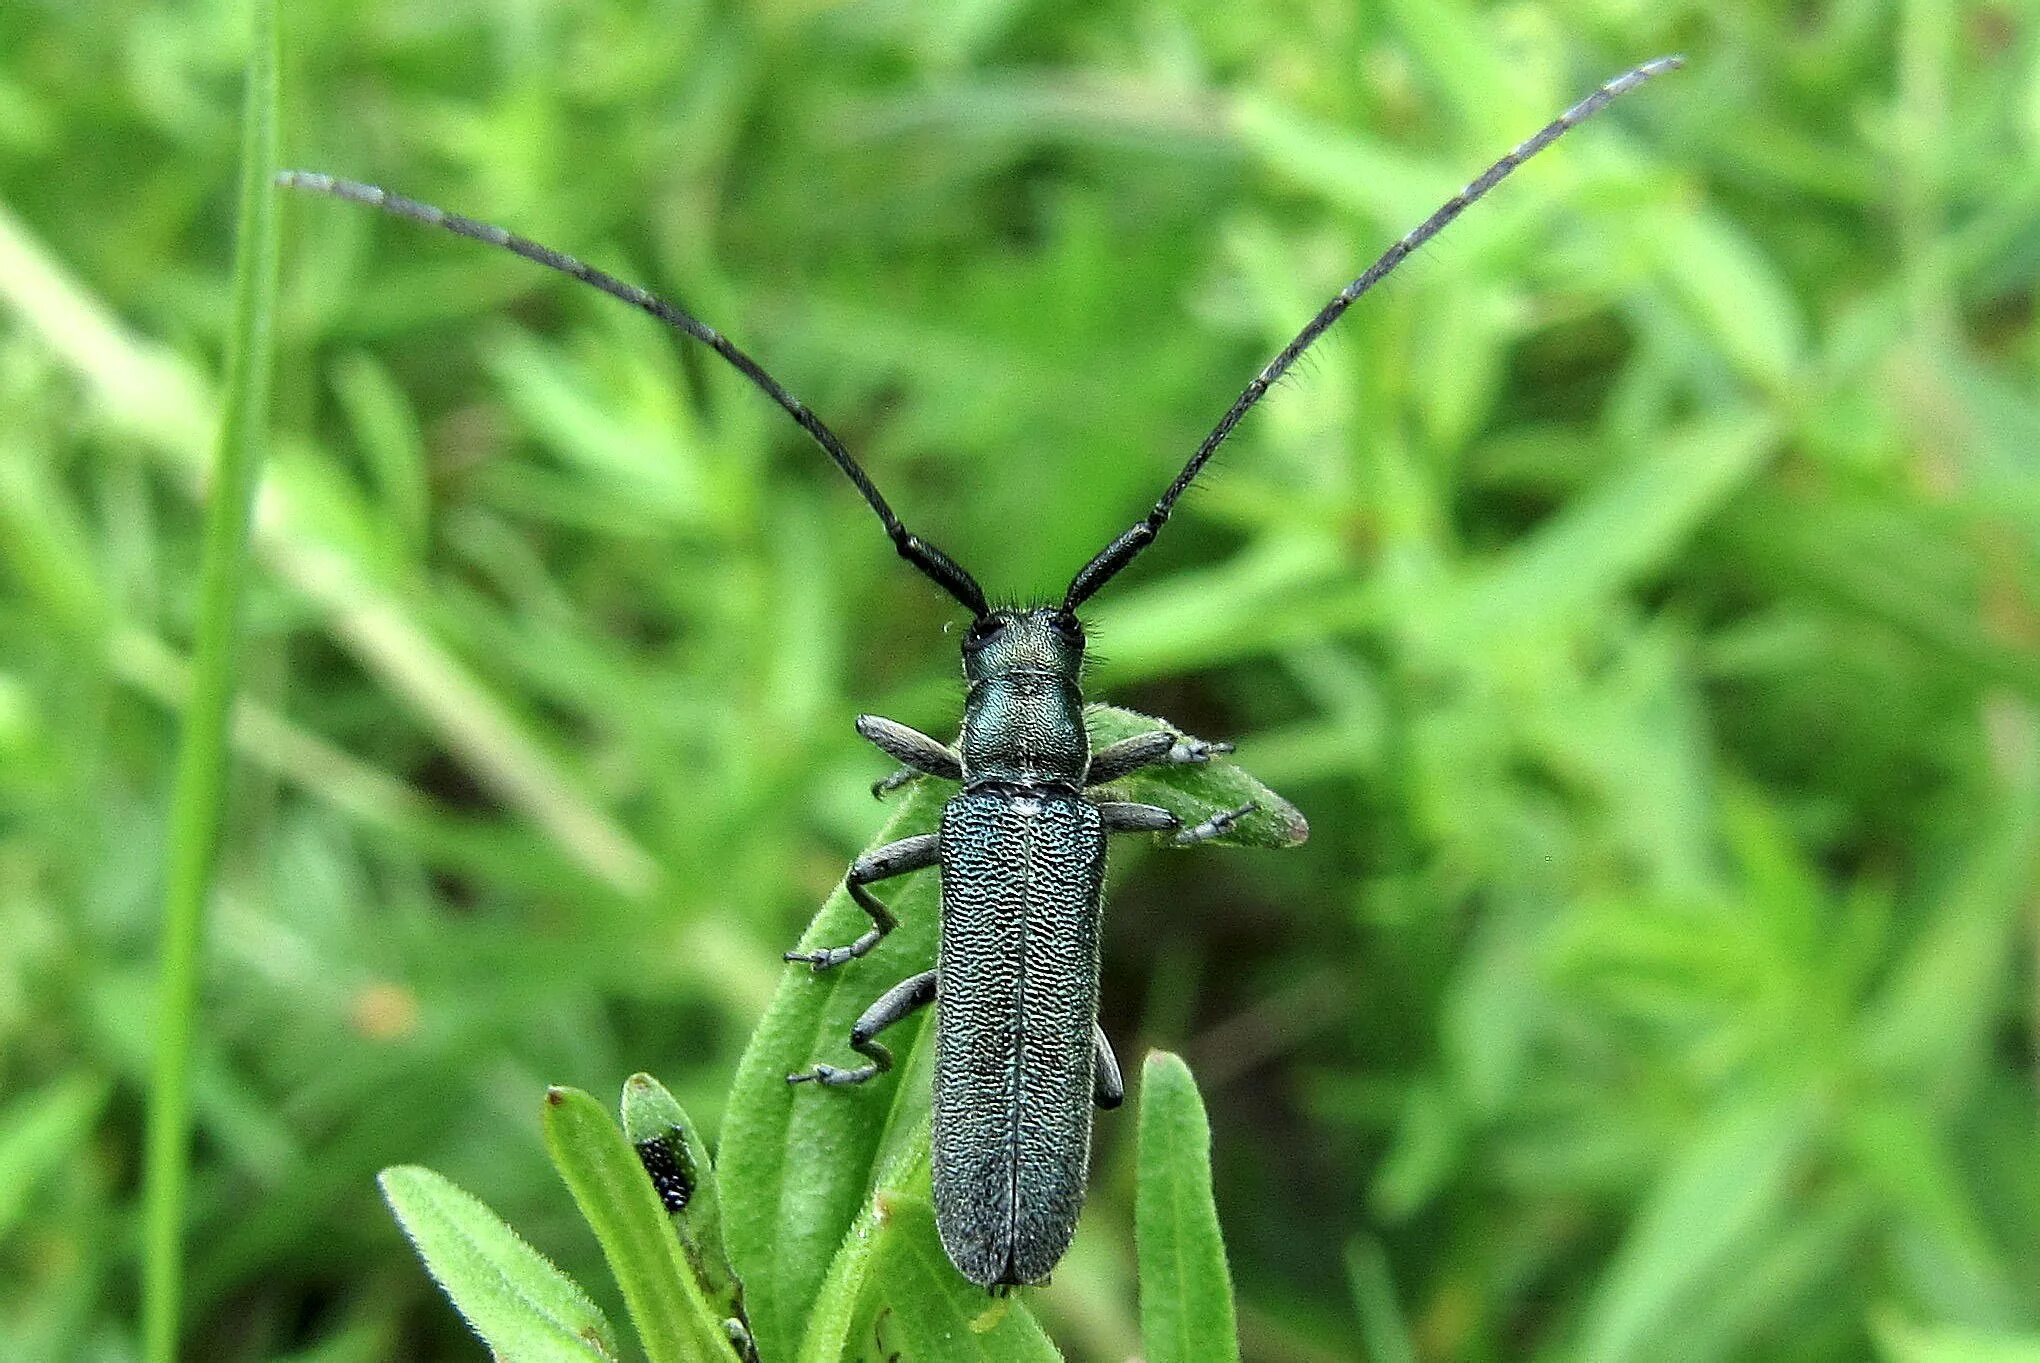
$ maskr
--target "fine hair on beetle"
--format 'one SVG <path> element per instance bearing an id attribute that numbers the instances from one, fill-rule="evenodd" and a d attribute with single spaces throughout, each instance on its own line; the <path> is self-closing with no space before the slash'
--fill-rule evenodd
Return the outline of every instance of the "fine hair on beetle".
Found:
<path id="1" fill-rule="evenodd" d="M 1665 56 L 1609 80 L 1481 173 L 1335 295 L 1249 382 L 1146 512 L 1075 570 L 1059 600 L 995 605 L 957 559 L 906 527 L 837 435 L 745 352 L 708 324 L 638 287 L 534 241 L 371 185 L 302 170 L 281 173 L 279 184 L 350 200 L 501 248 L 599 289 L 708 346 L 788 414 L 858 490 L 900 556 L 970 613 L 960 644 L 966 688 L 959 735 L 953 744 L 876 715 L 859 715 L 857 731 L 901 765 L 873 789 L 878 796 L 931 775 L 959 784 L 942 806 L 939 829 L 875 847 L 851 863 L 843 887 L 872 925 L 851 943 L 787 951 L 786 959 L 823 973 L 867 955 L 897 924 L 870 886 L 920 869 L 939 868 L 942 907 L 936 966 L 888 987 L 853 1024 L 848 1043 L 865 1061 L 851 1069 L 820 1062 L 786 1080 L 823 1089 L 863 1083 L 892 1068 L 879 1033 L 929 1003 L 937 1003 L 931 1154 L 936 1222 L 946 1253 L 964 1277 L 993 1291 L 1043 1281 L 1068 1246 L 1085 1195 L 1093 1109 L 1116 1107 L 1125 1093 L 1118 1062 L 1097 1020 L 1105 838 L 1116 833 L 1162 834 L 1179 847 L 1220 839 L 1257 811 L 1251 803 L 1188 824 L 1164 807 L 1115 799 L 1099 788 L 1149 766 L 1203 763 L 1232 750 L 1164 726 L 1092 750 L 1080 682 L 1089 644 L 1078 611 L 1157 539 L 1182 497 L 1240 422 L 1349 307 L 1516 169 L 1611 101 L 1682 61 Z"/>

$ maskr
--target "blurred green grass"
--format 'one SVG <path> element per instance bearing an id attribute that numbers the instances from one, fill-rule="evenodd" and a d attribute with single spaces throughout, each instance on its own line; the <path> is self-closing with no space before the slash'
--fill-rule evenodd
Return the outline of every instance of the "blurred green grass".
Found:
<path id="1" fill-rule="evenodd" d="M 2040 1152 L 2033 1096 L 2040 596 L 2040 39 L 2030 7 L 2008 4 L 1337 6 L 486 4 L 334 4 L 288 15 L 286 156 L 506 223 L 670 293 L 735 336 L 847 437 L 907 519 L 1012 595 L 1050 588 L 1140 510 L 1246 379 L 1333 290 L 1481 166 L 1602 78 L 1665 50 L 1691 60 L 1550 152 L 1362 304 L 1252 418 L 1159 546 L 1097 602 L 1098 693 L 1240 743 L 1242 760 L 1309 812 L 1316 839 L 1299 854 L 1120 858 L 1108 932 L 1107 1023 L 1123 1053 L 1182 1048 L 1206 1090 L 1248 1358 L 1983 1359 L 2040 1354 Z M 642 318 L 506 258 L 332 203 L 289 203 L 276 449 L 258 523 L 238 772 L 204 991 L 191 1246 L 194 1357 L 474 1358 L 374 1198 L 377 1167 L 430 1163 L 576 1267 L 591 1260 L 536 1152 L 531 1096 L 552 1081 L 601 1091 L 649 1068 L 709 1124 L 786 947 L 882 816 L 863 792 L 883 767 L 848 726 L 865 709 L 943 732 L 959 700 L 947 613 L 780 413 Z M 196 467 L 210 445 L 227 323 L 242 5 L 76 2 L 0 8 L 0 1356 L 51 1360 L 133 1356 L 139 1147 L 164 819 L 196 599 Z M 1088 1221 L 1041 1311 L 1073 1359 L 1133 1352 L 1131 1131 L 1107 1118 Z"/>

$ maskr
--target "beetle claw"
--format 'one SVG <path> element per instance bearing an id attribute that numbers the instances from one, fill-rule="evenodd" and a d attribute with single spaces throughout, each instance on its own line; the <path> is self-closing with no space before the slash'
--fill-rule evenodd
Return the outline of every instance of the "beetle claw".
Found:
<path id="1" fill-rule="evenodd" d="M 1203 764 L 1213 757 L 1234 752 L 1234 744 L 1223 741 L 1210 741 L 1184 735 L 1179 737 L 1165 758 L 1170 764 L 1177 765 Z"/>

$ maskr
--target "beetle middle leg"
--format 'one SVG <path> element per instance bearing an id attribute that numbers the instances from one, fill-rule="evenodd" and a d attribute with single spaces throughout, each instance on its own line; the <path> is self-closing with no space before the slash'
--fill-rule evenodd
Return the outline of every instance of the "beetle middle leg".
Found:
<path id="1" fill-rule="evenodd" d="M 844 882 L 852 898 L 874 922 L 873 928 L 846 946 L 819 949 L 809 952 L 791 951 L 784 953 L 784 960 L 807 962 L 818 972 L 868 954 L 898 922 L 889 909 L 866 889 L 867 884 L 935 865 L 939 857 L 939 834 L 930 833 L 902 839 L 879 847 L 858 858 L 850 867 Z"/>
<path id="2" fill-rule="evenodd" d="M 1107 801 L 1096 804 L 1105 832 L 1172 832 L 1175 846 L 1189 846 L 1221 836 L 1241 819 L 1257 810 L 1258 805 L 1250 802 L 1235 809 L 1216 814 L 1195 825 L 1184 825 L 1176 815 L 1162 807 L 1140 803 Z"/>
<path id="3" fill-rule="evenodd" d="M 860 1084 L 891 1068 L 893 1058 L 889 1049 L 875 1041 L 877 1034 L 924 1006 L 936 996 L 937 975 L 933 969 L 906 979 L 879 997 L 857 1020 L 851 1029 L 849 1043 L 852 1049 L 869 1058 L 869 1063 L 852 1069 L 842 1069 L 820 1062 L 812 1070 L 788 1075 L 787 1083 L 815 1082 L 828 1087 Z"/>

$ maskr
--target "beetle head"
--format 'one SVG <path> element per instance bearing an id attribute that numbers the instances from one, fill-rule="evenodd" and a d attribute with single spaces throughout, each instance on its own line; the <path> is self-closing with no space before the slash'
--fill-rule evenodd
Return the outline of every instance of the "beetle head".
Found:
<path id="1" fill-rule="evenodd" d="M 1025 608 L 1001 608 L 985 613 L 972 622 L 962 644 L 967 681 L 975 682 L 1029 673 L 1074 677 L 1081 671 L 1085 647 L 1084 629 L 1074 613 L 1055 606 L 1042 605 Z"/>

